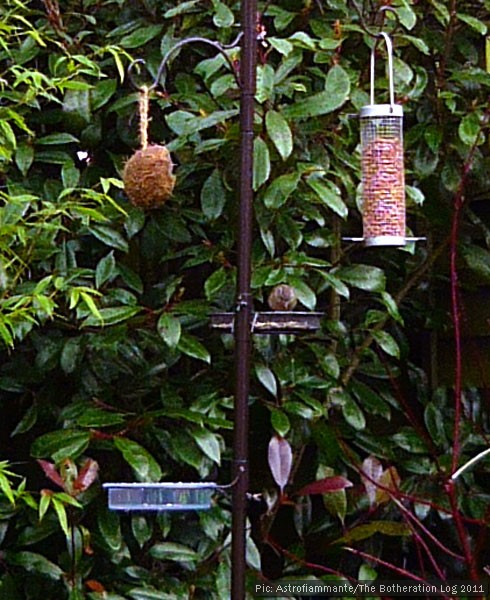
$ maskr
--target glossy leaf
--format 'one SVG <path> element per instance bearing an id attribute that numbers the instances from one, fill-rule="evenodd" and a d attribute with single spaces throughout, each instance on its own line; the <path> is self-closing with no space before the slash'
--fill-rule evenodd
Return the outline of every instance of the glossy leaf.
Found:
<path id="1" fill-rule="evenodd" d="M 199 555 L 192 549 L 182 544 L 171 542 L 163 542 L 154 545 L 150 550 L 150 555 L 157 560 L 168 560 L 180 562 L 191 562 L 199 560 Z"/>
<path id="2" fill-rule="evenodd" d="M 126 321 L 136 315 L 141 311 L 141 307 L 129 306 L 118 306 L 120 307 L 103 308 L 98 311 L 98 315 L 92 315 L 86 318 L 83 324 L 86 327 L 101 327 L 113 325 Z"/>
<path id="3" fill-rule="evenodd" d="M 88 446 L 90 439 L 90 434 L 87 432 L 83 432 L 73 429 L 66 429 L 47 433 L 37 438 L 33 443 L 31 447 L 31 454 L 36 458 L 41 458 L 44 456 L 50 456 L 56 461 L 57 456 L 61 459 L 69 457 L 73 459 L 80 455 Z"/>
<path id="4" fill-rule="evenodd" d="M 199 340 L 193 336 L 186 334 L 182 334 L 178 342 L 177 347 L 181 352 L 193 358 L 209 363 L 211 362 L 211 357 L 209 352 Z"/>
<path id="5" fill-rule="evenodd" d="M 314 191 L 323 203 L 340 217 L 345 218 L 348 213 L 347 207 L 343 201 L 339 189 L 335 186 L 327 182 L 325 183 L 317 179 L 307 179 L 308 184 Z"/>
<path id="6" fill-rule="evenodd" d="M 257 377 L 262 384 L 267 390 L 271 394 L 276 397 L 278 389 L 276 377 L 271 369 L 264 365 L 256 364 L 255 370 Z"/>
<path id="7" fill-rule="evenodd" d="M 380 347 L 389 355 L 398 358 L 400 357 L 400 349 L 397 343 L 394 339 L 388 332 L 384 331 L 373 331 L 372 334 L 375 340 Z"/>
<path id="8" fill-rule="evenodd" d="M 290 431 L 291 425 L 290 421 L 287 415 L 282 410 L 274 409 L 271 412 L 271 424 L 274 430 L 278 436 L 283 437 Z"/>
<path id="9" fill-rule="evenodd" d="M 223 211 L 226 201 L 226 193 L 219 170 L 215 169 L 204 183 L 201 193 L 201 205 L 203 213 L 207 219 L 214 220 L 220 217 Z"/>
<path id="10" fill-rule="evenodd" d="M 266 142 L 261 137 L 257 137 L 254 142 L 253 176 L 253 189 L 256 190 L 269 179 L 271 167 L 269 150 Z"/>
<path id="11" fill-rule="evenodd" d="M 205 428 L 200 428 L 192 430 L 192 436 L 194 440 L 203 453 L 214 462 L 219 465 L 221 461 L 221 450 L 218 436 Z"/>
<path id="12" fill-rule="evenodd" d="M 280 155 L 283 160 L 286 160 L 290 155 L 293 149 L 293 139 L 290 127 L 286 119 L 277 111 L 269 110 L 266 115 L 266 128 L 269 136 Z"/>
<path id="13" fill-rule="evenodd" d="M 361 430 L 365 428 L 366 424 L 366 420 L 364 415 L 362 411 L 356 402 L 349 396 L 348 396 L 342 406 L 342 412 L 345 419 L 347 423 L 357 430 Z"/>
<path id="14" fill-rule="evenodd" d="M 12 552 L 10 551 L 6 553 L 6 563 L 19 567 L 30 573 L 37 574 L 54 580 L 58 580 L 62 578 L 63 572 L 61 568 L 41 554 L 28 551 Z"/>
<path id="15" fill-rule="evenodd" d="M 126 461 L 131 467 L 138 481 L 145 482 L 157 482 L 161 479 L 162 473 L 160 466 L 148 451 L 135 441 L 120 437 L 114 439 L 114 446 L 119 450 Z"/>
<path id="16" fill-rule="evenodd" d="M 351 265 L 342 267 L 335 272 L 335 275 L 347 283 L 361 289 L 368 291 L 384 291 L 386 283 L 386 276 L 382 269 L 374 266 L 357 264 L 359 265 Z"/>
<path id="17" fill-rule="evenodd" d="M 273 209 L 277 209 L 283 206 L 291 195 L 297 189 L 300 179 L 299 173 L 293 172 L 278 177 L 274 179 L 265 192 L 263 199 L 266 208 Z"/>
<path id="18" fill-rule="evenodd" d="M 157 328 L 159 334 L 167 345 L 171 348 L 176 348 L 180 340 L 181 334 L 181 324 L 179 319 L 169 313 L 162 313 L 158 321 Z"/>
<path id="19" fill-rule="evenodd" d="M 285 107 L 282 115 L 286 118 L 307 118 L 327 114 L 341 107 L 346 101 L 349 95 L 350 89 L 350 80 L 345 70 L 340 65 L 335 65 L 328 73 L 325 84 L 325 91 L 320 92 L 298 101 L 290 106 Z"/>

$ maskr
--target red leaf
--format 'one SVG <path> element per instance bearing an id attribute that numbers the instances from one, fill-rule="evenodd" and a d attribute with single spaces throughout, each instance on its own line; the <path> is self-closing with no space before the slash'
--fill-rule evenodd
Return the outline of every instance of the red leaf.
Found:
<path id="1" fill-rule="evenodd" d="M 53 482 L 63 489 L 65 489 L 65 485 L 60 475 L 56 469 L 55 464 L 49 462 L 41 459 L 36 460 L 43 470 L 46 476 Z"/>
<path id="2" fill-rule="evenodd" d="M 353 486 L 352 482 L 342 476 L 331 476 L 308 484 L 296 493 L 296 495 L 304 496 L 302 495 L 322 494 L 339 491 Z"/>
<path id="3" fill-rule="evenodd" d="M 279 487 L 282 493 L 285 487 L 288 482 L 292 466 L 292 452 L 290 444 L 283 438 L 278 436 L 275 436 L 271 438 L 268 449 L 268 461 L 271 472 L 275 481 Z"/>
<path id="4" fill-rule="evenodd" d="M 96 461 L 91 459 L 87 459 L 84 463 L 73 485 L 73 489 L 78 493 L 85 491 L 96 480 L 98 473 L 99 466 Z"/>
<path id="5" fill-rule="evenodd" d="M 104 586 L 98 581 L 93 579 L 85 581 L 85 584 L 90 590 L 95 592 L 102 593 L 106 592 L 106 590 Z"/>

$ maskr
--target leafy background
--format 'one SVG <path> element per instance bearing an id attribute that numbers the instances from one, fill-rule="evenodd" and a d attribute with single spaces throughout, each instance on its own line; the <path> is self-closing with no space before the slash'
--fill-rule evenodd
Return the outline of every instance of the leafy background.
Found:
<path id="1" fill-rule="evenodd" d="M 259 43 L 255 107 L 253 292 L 256 311 L 265 308 L 269 291 L 280 282 L 294 286 L 302 309 L 323 311 L 322 330 L 310 336 L 254 336 L 251 406 L 251 490 L 247 554 L 249 584 L 264 578 L 373 579 L 488 579 L 488 464 L 481 460 L 455 480 L 449 476 L 488 446 L 490 219 L 488 208 L 489 2 L 440 0 L 348 3 L 335 0 L 259 2 L 263 40 Z M 175 2 L 103 0 L 25 2 L 4 0 L 0 17 L 0 329 L 1 340 L 0 399 L 2 407 L 0 481 L 1 598 L 9 599 L 120 599 L 229 598 L 231 497 L 218 495 L 211 510 L 199 513 L 119 514 L 108 511 L 102 481 L 230 481 L 233 416 L 233 338 L 210 330 L 209 313 L 234 310 L 235 296 L 239 124 L 239 49 L 228 50 L 231 65 L 205 45 L 186 46 L 174 54 L 164 80 L 151 94 L 150 139 L 168 145 L 176 165 L 177 187 L 165 207 L 148 213 L 129 205 L 120 179 L 124 162 L 138 146 L 138 95 L 127 76 L 129 62 L 142 57 L 147 65 L 133 75 L 142 85 L 155 76 L 162 56 L 184 37 L 198 35 L 228 45 L 239 32 L 240 2 L 225 0 Z M 394 30 L 396 95 L 405 112 L 405 157 L 410 231 L 427 239 L 402 249 L 367 249 L 341 239 L 361 235 L 358 195 L 360 168 L 358 110 L 368 102 L 371 35 L 381 4 L 396 9 L 399 24 L 386 12 L 385 29 Z M 387 101 L 383 47 L 378 48 L 377 98 Z"/>

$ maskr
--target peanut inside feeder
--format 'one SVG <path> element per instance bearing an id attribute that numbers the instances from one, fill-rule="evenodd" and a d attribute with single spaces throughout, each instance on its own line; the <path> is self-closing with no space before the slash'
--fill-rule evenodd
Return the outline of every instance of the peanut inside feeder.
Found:
<path id="1" fill-rule="evenodd" d="M 382 31 L 379 36 L 384 38 L 388 52 L 388 59 L 390 94 L 390 104 L 374 104 L 374 47 L 371 56 L 371 104 L 362 107 L 360 112 L 361 132 L 361 157 L 363 213 L 363 237 L 366 245 L 403 246 L 406 242 L 405 192 L 403 143 L 403 110 L 401 106 L 394 103 L 392 51 L 391 39 Z"/>
<path id="2" fill-rule="evenodd" d="M 405 243 L 405 192 L 402 126 L 402 117 L 391 114 L 387 116 L 363 116 L 361 111 L 361 157 L 363 201 L 363 234 L 367 245 L 400 245 Z"/>
<path id="3" fill-rule="evenodd" d="M 123 173 L 124 190 L 133 205 L 146 209 L 158 208 L 162 206 L 172 194 L 175 183 L 175 178 L 172 173 L 173 165 L 169 151 L 164 145 L 148 144 L 149 105 L 148 88 L 141 88 L 139 106 L 141 148 L 132 155 L 125 165 Z"/>

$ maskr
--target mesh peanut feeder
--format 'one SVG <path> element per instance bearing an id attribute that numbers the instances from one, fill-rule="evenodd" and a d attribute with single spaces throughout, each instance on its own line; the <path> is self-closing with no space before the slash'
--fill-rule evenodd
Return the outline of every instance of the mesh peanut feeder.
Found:
<path id="1" fill-rule="evenodd" d="M 375 45 L 372 50 L 371 60 L 370 104 L 362 107 L 360 112 L 362 192 L 363 232 L 364 243 L 369 246 L 403 246 L 406 242 L 404 166 L 403 145 L 403 108 L 394 103 L 392 43 L 386 32 L 379 32 L 385 41 L 388 55 L 389 86 L 390 104 L 374 104 L 375 64 Z"/>
<path id="2" fill-rule="evenodd" d="M 165 146 L 152 144 L 148 144 L 149 104 L 149 89 L 145 87 L 140 90 L 139 110 L 140 124 L 140 136 L 141 148 L 132 155 L 125 165 L 123 173 L 124 190 L 133 205 L 146 209 L 160 208 L 172 194 L 175 183 L 175 178 L 172 173 L 173 166 L 169 151 Z"/>

